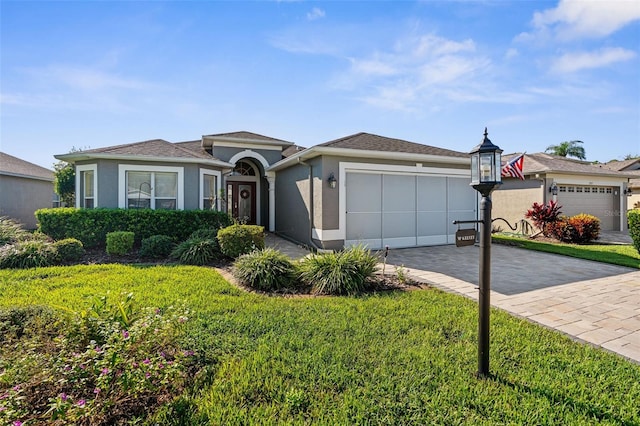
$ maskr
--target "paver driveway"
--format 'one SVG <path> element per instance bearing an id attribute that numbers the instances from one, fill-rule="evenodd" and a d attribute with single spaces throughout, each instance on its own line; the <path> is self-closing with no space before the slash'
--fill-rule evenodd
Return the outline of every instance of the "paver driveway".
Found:
<path id="1" fill-rule="evenodd" d="M 507 311 L 563 332 L 571 336 L 615 352 L 640 364 L 640 270 L 495 244 L 492 245 L 491 304 Z M 391 250 L 387 259 L 388 264 L 405 267 L 410 276 L 445 290 L 458 293 L 478 300 L 479 250 L 477 246 L 460 247 L 450 246 L 438 246 Z"/>

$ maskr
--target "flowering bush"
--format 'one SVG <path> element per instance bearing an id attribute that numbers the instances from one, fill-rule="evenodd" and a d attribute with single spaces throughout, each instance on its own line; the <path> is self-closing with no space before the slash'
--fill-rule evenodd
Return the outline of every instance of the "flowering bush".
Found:
<path id="1" fill-rule="evenodd" d="M 550 201 L 545 205 L 534 202 L 531 208 L 525 213 L 525 217 L 532 220 L 535 226 L 540 229 L 545 236 L 551 236 L 550 225 L 554 224 L 558 219 L 561 213 L 560 209 L 563 207 L 554 201 Z"/>
<path id="2" fill-rule="evenodd" d="M 188 320 L 189 311 L 183 308 L 141 308 L 136 315 L 125 315 L 129 320 L 114 320 L 113 313 L 132 304 L 130 294 L 126 302 L 116 306 L 96 304 L 106 309 L 91 309 L 68 318 L 63 329 L 54 337 L 43 335 L 19 337 L 8 332 L 0 336 L 3 342 L 0 348 L 0 424 L 32 424 L 51 423 L 87 425 L 106 425 L 143 418 L 181 393 L 195 368 L 194 352 L 181 348 L 177 342 L 182 324 Z"/>

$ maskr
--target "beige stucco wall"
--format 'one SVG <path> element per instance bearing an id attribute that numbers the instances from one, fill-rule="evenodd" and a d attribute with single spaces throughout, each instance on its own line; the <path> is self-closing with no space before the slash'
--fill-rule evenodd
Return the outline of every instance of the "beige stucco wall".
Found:
<path id="1" fill-rule="evenodd" d="M 492 199 L 493 205 L 492 216 L 494 219 L 500 217 L 506 219 L 513 226 L 523 219 L 527 210 L 529 210 L 534 202 L 544 203 L 544 181 L 533 179 L 523 181 L 514 179 L 506 179 L 499 188 L 492 193 Z M 499 227 L 506 232 L 511 232 L 508 226 L 501 221 L 494 222 L 495 227 Z M 520 232 L 520 226 L 517 231 Z"/>

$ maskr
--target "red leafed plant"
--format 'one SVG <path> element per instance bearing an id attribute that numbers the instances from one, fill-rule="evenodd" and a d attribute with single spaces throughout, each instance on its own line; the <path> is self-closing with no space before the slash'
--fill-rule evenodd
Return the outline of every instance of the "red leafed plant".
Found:
<path id="1" fill-rule="evenodd" d="M 550 236 L 549 226 L 556 222 L 561 214 L 560 210 L 562 207 L 555 201 L 550 201 L 545 205 L 534 202 L 531 208 L 525 213 L 525 217 L 532 220 L 535 226 L 540 229 L 545 236 Z"/>

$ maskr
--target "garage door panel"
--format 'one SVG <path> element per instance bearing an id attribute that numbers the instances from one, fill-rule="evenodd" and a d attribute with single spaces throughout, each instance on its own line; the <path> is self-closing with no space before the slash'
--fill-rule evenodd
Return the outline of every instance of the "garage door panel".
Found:
<path id="1" fill-rule="evenodd" d="M 423 211 L 442 210 L 445 205 L 446 207 L 447 193 L 447 185 L 445 177 L 429 177 L 419 176 L 417 179 L 417 195 L 418 193 L 417 208 L 418 211 Z"/>
<path id="2" fill-rule="evenodd" d="M 348 172 L 347 179 L 346 245 L 365 244 L 372 249 L 380 249 L 386 245 L 390 247 L 409 247 L 417 245 L 435 245 L 455 242 L 454 235 L 457 228 L 450 223 L 454 220 L 474 220 L 476 216 L 476 199 L 475 192 L 469 185 L 469 178 L 416 175 Z"/>
<path id="3" fill-rule="evenodd" d="M 614 230 L 619 228 L 619 217 L 612 214 L 616 210 L 614 206 L 615 202 L 614 192 L 614 188 L 610 187 L 605 187 L 565 185 L 560 185 L 560 192 L 557 197 L 558 203 L 562 206 L 561 213 L 567 216 L 571 216 L 583 213 L 594 215 L 601 220 L 601 230 Z"/>
<path id="4" fill-rule="evenodd" d="M 349 173 L 347 176 L 347 195 L 346 204 L 347 212 L 380 212 L 381 208 L 382 190 L 382 174 L 367 174 Z"/>
<path id="5" fill-rule="evenodd" d="M 416 183 L 415 176 L 401 175 L 383 175 L 383 211 L 415 211 L 416 206 L 415 187 Z"/>
<path id="6" fill-rule="evenodd" d="M 348 240 L 375 239 L 381 239 L 382 237 L 381 227 L 382 213 L 378 212 L 376 213 L 349 213 L 347 217 L 348 218 L 347 225 L 347 232 L 346 236 Z"/>
<path id="7" fill-rule="evenodd" d="M 396 237 L 415 237 L 416 233 L 416 228 L 415 224 L 416 218 L 415 212 L 392 212 L 391 213 L 385 212 L 383 215 L 383 238 Z"/>

